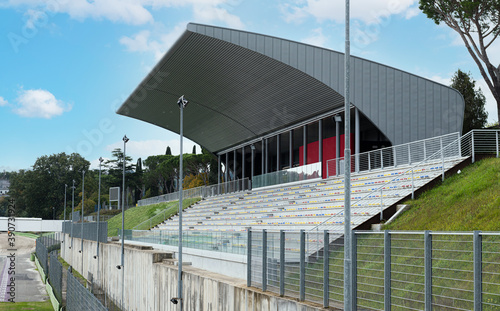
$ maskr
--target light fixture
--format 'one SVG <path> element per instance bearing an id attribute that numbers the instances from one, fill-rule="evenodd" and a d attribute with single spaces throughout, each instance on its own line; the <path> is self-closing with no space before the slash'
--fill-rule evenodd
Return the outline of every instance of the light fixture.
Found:
<path id="1" fill-rule="evenodd" d="M 182 95 L 178 100 L 177 104 L 179 105 L 179 109 L 182 105 L 182 108 L 185 108 L 189 102 L 189 101 L 184 98 L 184 95 Z"/>

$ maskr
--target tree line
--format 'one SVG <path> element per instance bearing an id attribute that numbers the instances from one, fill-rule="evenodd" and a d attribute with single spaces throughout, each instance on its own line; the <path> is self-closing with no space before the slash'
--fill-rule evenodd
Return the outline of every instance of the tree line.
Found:
<path id="1" fill-rule="evenodd" d="M 70 218 L 72 201 L 73 179 L 75 182 L 74 197 L 75 211 L 81 211 L 82 205 L 82 195 L 83 171 L 85 171 L 84 202 L 84 214 L 88 215 L 97 211 L 99 183 L 99 169 L 90 169 L 90 162 L 77 153 L 70 154 L 61 153 L 50 155 L 45 155 L 37 158 L 31 169 L 8 173 L 10 182 L 9 197 L 16 201 L 16 217 L 39 217 L 45 219 L 64 219 L 64 194 L 66 186 L 66 219 Z M 130 156 L 126 157 L 125 177 L 126 183 L 126 206 L 133 206 L 140 199 L 178 191 L 179 163 L 179 155 L 174 155 L 170 154 L 150 156 L 144 160 L 138 159 L 134 162 Z M 184 154 L 184 189 L 217 183 L 217 161 L 214 155 L 203 149 L 201 154 Z M 102 162 L 101 169 L 101 206 L 109 206 L 109 187 L 122 187 L 123 169 L 123 153 L 121 149 L 114 149 L 111 159 Z M 5 215 L 8 199 L 5 197 L 0 199 L 0 216 Z"/>

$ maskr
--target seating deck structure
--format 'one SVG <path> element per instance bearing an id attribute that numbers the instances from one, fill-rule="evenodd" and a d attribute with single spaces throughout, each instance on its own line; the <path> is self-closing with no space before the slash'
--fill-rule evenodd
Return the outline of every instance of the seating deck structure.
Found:
<path id="1" fill-rule="evenodd" d="M 296 183 L 256 189 L 206 198 L 184 211 L 183 216 L 183 224 L 184 230 L 206 231 L 246 231 L 250 227 L 254 230 L 264 229 L 273 230 L 310 230 L 322 225 L 333 231 L 342 231 L 344 215 L 344 181 L 343 176 L 336 176 L 325 179 L 318 179 Z M 445 172 L 465 159 L 460 157 L 455 157 L 440 161 L 434 161 L 415 167 L 404 165 L 351 174 L 351 183 L 352 223 L 353 229 L 428 183 L 435 178 L 443 174 L 443 164 Z M 172 230 L 178 229 L 178 215 L 157 226 L 157 229 Z"/>

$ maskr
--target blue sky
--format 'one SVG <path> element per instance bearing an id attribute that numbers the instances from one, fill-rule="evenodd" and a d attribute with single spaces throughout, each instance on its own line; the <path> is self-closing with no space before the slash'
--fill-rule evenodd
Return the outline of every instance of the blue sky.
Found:
<path id="1" fill-rule="evenodd" d="M 79 152 L 95 166 L 99 157 L 109 158 L 113 149 L 122 146 L 122 138 L 125 133 L 130 139 L 126 150 L 135 159 L 163 153 L 168 144 L 175 154 L 179 152 L 178 135 L 146 123 L 117 115 L 116 110 L 185 29 L 187 22 L 196 22 L 256 32 L 308 43 L 340 51 L 344 51 L 344 0 L 82 0 L 0 0 L 0 127 L 1 133 L 0 170 L 29 169 L 38 157 L 63 152 Z M 418 11 L 418 0 L 351 0 L 351 54 L 398 68 L 446 84 L 458 68 L 471 72 L 486 96 L 490 122 L 497 121 L 495 104 L 491 95 L 471 58 L 457 35 L 447 27 L 436 25 Z M 496 43 L 489 52 L 494 64 L 500 62 L 500 46 Z M 193 142 L 186 142 L 185 150 L 191 152 Z"/>

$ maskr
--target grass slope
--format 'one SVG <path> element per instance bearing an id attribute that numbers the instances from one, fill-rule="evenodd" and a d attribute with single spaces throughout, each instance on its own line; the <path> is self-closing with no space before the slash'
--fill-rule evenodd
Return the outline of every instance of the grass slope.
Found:
<path id="1" fill-rule="evenodd" d="M 395 230 L 423 230 L 446 231 L 470 231 L 474 230 L 493 231 L 500 231 L 500 159 L 488 158 L 477 162 L 465 168 L 461 173 L 448 178 L 440 185 L 426 192 L 417 199 L 404 202 L 411 207 L 390 224 L 386 225 L 382 229 Z"/>
<path id="2" fill-rule="evenodd" d="M 131 229 L 140 224 L 152 218 L 151 227 L 163 222 L 164 218 L 168 218 L 178 212 L 178 201 L 174 201 L 172 202 L 155 204 L 144 206 L 139 206 L 133 207 L 125 211 L 125 229 Z M 116 236 L 119 228 L 121 229 L 121 224 L 122 218 L 121 213 L 108 220 L 108 236 Z M 201 198 L 183 199 L 183 208 L 186 208 L 200 200 Z M 149 222 L 143 225 L 145 226 L 137 229 L 147 230 L 149 229 Z"/>
<path id="3" fill-rule="evenodd" d="M 5 310 L 14 311 L 26 310 L 47 311 L 52 311 L 54 310 L 50 301 L 46 301 L 42 302 L 17 302 L 13 303 L 9 302 L 0 302 L 0 309 L 1 311 Z"/>

